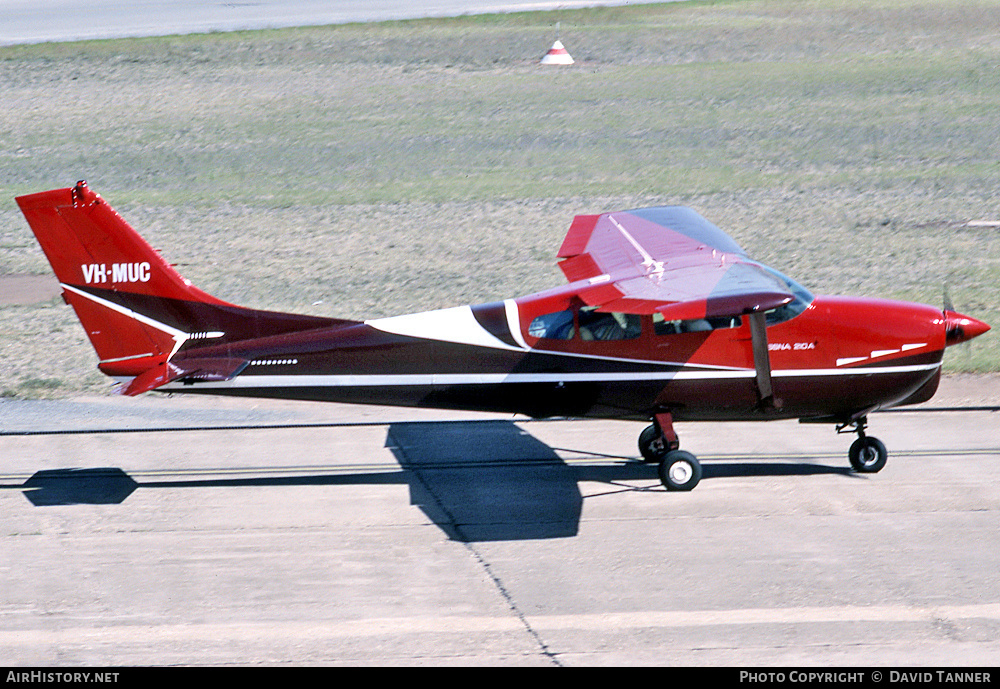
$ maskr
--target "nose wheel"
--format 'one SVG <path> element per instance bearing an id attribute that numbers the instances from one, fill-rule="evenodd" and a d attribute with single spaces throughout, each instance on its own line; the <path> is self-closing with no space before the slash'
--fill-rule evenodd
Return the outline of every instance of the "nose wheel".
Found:
<path id="1" fill-rule="evenodd" d="M 690 491 L 698 484 L 702 476 L 702 469 L 696 457 L 689 452 L 679 450 L 679 440 L 673 428 L 672 416 L 669 411 L 655 414 L 652 424 L 643 430 L 638 439 L 638 447 L 644 463 L 658 463 L 658 472 L 661 482 L 668 491 Z"/>
<path id="2" fill-rule="evenodd" d="M 875 473 L 879 471 L 885 466 L 887 459 L 887 450 L 885 446 L 879 439 L 868 436 L 861 436 L 853 443 L 849 451 L 849 460 L 853 468 L 860 473 Z"/>
<path id="3" fill-rule="evenodd" d="M 865 430 L 867 426 L 867 421 L 864 417 L 854 422 L 837 427 L 838 432 L 849 432 L 844 430 L 850 426 L 857 432 L 858 438 L 851 446 L 848 454 L 850 463 L 853 469 L 860 473 L 878 473 L 885 465 L 888 457 L 886 446 L 879 439 L 865 434 Z"/>

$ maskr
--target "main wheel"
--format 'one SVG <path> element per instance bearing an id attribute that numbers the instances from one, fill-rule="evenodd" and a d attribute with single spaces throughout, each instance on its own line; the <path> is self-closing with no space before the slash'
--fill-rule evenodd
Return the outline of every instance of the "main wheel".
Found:
<path id="1" fill-rule="evenodd" d="M 648 425 L 641 433 L 638 439 L 638 448 L 644 462 L 648 464 L 659 462 L 666 450 L 659 438 L 660 435 L 657 431 L 655 425 Z"/>
<path id="2" fill-rule="evenodd" d="M 675 450 L 667 453 L 659 462 L 659 474 L 661 481 L 668 491 L 690 491 L 698 484 L 702 476 L 702 469 L 696 457 L 691 453 L 680 450 Z"/>
<path id="3" fill-rule="evenodd" d="M 879 471 L 885 466 L 887 459 L 887 450 L 884 444 L 876 438 L 865 435 L 854 442 L 849 451 L 849 460 L 851 465 L 857 472 L 866 473 L 875 473 Z"/>

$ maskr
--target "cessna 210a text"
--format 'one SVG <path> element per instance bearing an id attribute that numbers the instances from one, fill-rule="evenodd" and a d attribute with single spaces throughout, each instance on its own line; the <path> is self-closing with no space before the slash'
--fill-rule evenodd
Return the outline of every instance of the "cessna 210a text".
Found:
<path id="1" fill-rule="evenodd" d="M 970 317 L 926 305 L 865 298 L 816 296 L 786 276 L 753 260 L 729 237 L 688 207 L 658 207 L 575 217 L 557 256 L 569 284 L 525 297 L 360 322 L 248 309 L 220 301 L 185 280 L 98 195 L 84 183 L 16 198 L 97 352 L 100 371 L 122 381 L 124 395 L 162 391 L 511 412 L 536 417 L 562 416 L 652 420 L 637 441 L 644 461 L 658 463 L 661 481 L 670 490 L 691 490 L 702 477 L 698 459 L 679 448 L 674 421 L 795 419 L 830 423 L 858 435 L 849 452 L 850 464 L 859 472 L 879 472 L 888 458 L 884 444 L 865 433 L 867 416 L 878 409 L 927 401 L 938 387 L 944 348 L 983 334 L 990 326 Z"/>

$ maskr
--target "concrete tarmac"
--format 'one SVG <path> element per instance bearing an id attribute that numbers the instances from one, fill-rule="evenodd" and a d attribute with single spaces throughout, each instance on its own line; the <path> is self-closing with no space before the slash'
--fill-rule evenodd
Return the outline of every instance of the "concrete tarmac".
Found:
<path id="1" fill-rule="evenodd" d="M 346 0 L 256 0 L 252 2 L 207 3 L 196 0 L 165 0 L 125 3 L 114 0 L 92 0 L 84 7 L 66 0 L 0 0 L 0 45 L 197 33 L 268 29 L 497 13 L 544 11 L 665 1 L 657 0 L 373 0 L 363 3 Z"/>
<path id="2" fill-rule="evenodd" d="M 653 469 L 635 461 L 639 423 L 592 421 L 536 422 L 486 415 L 283 402 L 149 396 L 65 401 L 0 401 L 0 582 L 0 656 L 12 665 L 454 665 L 995 666 L 1000 660 L 1000 426 L 996 412 L 922 412 L 873 414 L 869 431 L 887 443 L 891 458 L 879 475 L 851 473 L 845 453 L 853 437 L 798 423 L 677 425 L 684 447 L 702 458 L 706 476 L 692 493 L 667 493 Z M 81 431 L 23 436 L 23 431 Z"/>

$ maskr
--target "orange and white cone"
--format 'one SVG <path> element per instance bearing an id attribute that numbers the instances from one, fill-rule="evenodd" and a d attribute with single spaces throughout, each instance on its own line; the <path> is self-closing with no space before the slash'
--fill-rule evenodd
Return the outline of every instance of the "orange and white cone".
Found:
<path id="1" fill-rule="evenodd" d="M 541 59 L 540 64 L 547 65 L 570 65 L 574 64 L 574 60 L 567 51 L 560 40 L 556 40 L 552 47 L 545 56 Z"/>

